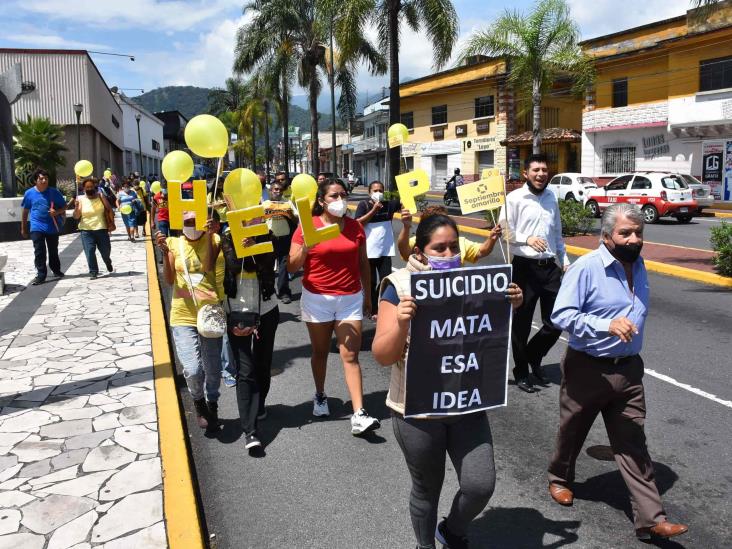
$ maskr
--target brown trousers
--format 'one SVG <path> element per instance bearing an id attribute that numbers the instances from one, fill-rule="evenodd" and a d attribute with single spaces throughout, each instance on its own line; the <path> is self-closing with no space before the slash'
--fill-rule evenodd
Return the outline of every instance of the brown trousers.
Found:
<path id="1" fill-rule="evenodd" d="M 646 412 L 643 383 L 643 362 L 640 356 L 632 357 L 616 365 L 569 348 L 562 362 L 562 380 L 560 390 L 560 423 L 555 452 L 548 468 L 550 481 L 569 487 L 574 480 L 576 460 L 598 413 L 602 414 L 608 436 L 617 465 L 630 492 L 634 518 L 636 528 L 652 527 L 657 523 L 665 520 L 665 514 L 654 478 L 654 469 L 647 449 L 644 427 Z"/>

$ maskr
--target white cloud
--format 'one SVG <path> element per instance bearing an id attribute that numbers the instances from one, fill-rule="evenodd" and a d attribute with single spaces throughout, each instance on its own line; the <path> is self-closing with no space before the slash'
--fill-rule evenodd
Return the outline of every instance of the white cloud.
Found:
<path id="1" fill-rule="evenodd" d="M 62 37 L 57 35 L 39 34 L 32 34 L 12 34 L 4 35 L 2 39 L 12 42 L 29 45 L 38 48 L 82 49 L 101 50 L 108 50 L 108 46 L 101 44 L 71 40 Z"/>
<path id="2" fill-rule="evenodd" d="M 583 39 L 591 38 L 606 34 L 612 33 L 685 14 L 692 4 L 687 0 L 647 0 L 640 2 L 625 0 L 594 0 L 590 3 L 586 0 L 568 0 L 572 15 L 580 27 Z"/>

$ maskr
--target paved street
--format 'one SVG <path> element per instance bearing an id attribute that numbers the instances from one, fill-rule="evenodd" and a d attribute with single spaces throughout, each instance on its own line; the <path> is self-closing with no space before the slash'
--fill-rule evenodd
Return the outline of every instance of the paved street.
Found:
<path id="1" fill-rule="evenodd" d="M 220 413 L 225 423 L 217 438 L 206 438 L 194 424 L 190 399 L 180 383 L 207 528 L 214 548 L 314 547 L 370 549 L 414 547 L 408 512 L 409 475 L 394 437 L 385 400 L 389 372 L 376 364 L 369 351 L 374 325 L 367 322 L 361 356 L 367 409 L 383 421 L 382 429 L 366 440 L 351 437 L 348 426 L 350 407 L 336 348 L 331 349 L 327 385 L 332 415 L 327 421 L 311 417 L 313 387 L 309 364 L 310 348 L 304 325 L 299 322 L 299 302 L 281 307 L 282 319 L 277 338 L 274 365 L 285 370 L 274 379 L 261 435 L 266 445 L 266 457 L 250 458 L 244 450 L 235 402 L 235 389 L 223 388 Z M 732 320 L 732 292 L 651 274 L 652 302 L 644 349 L 648 411 L 646 430 L 660 488 L 670 519 L 691 524 L 689 534 L 659 546 L 671 548 L 723 548 L 732 537 L 732 477 L 729 471 L 732 398 L 728 353 Z M 508 407 L 491 412 L 498 480 L 496 491 L 488 507 L 474 522 L 469 535 L 475 548 L 525 548 L 570 546 L 581 548 L 623 548 L 644 546 L 635 539 L 626 489 L 614 463 L 591 457 L 608 440 L 601 421 L 596 422 L 578 463 L 575 506 L 566 509 L 552 503 L 546 491 L 545 469 L 552 449 L 558 421 L 559 360 L 566 344 L 561 340 L 545 361 L 553 384 L 532 396 L 510 387 Z M 440 513 L 445 515 L 458 484 L 449 462 Z"/>

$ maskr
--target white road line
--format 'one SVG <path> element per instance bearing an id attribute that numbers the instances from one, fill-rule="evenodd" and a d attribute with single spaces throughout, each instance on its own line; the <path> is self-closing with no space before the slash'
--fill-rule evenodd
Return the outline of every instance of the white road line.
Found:
<path id="1" fill-rule="evenodd" d="M 644 372 L 651 376 L 697 395 L 708 399 L 712 401 L 732 409 L 732 401 L 722 399 L 713 394 L 707 392 L 685 383 L 679 382 L 671 377 L 648 368 L 644 368 Z M 538 330 L 540 327 L 536 324 L 532 322 L 532 327 Z M 563 337 L 558 338 L 564 342 L 568 342 L 567 338 Z"/>

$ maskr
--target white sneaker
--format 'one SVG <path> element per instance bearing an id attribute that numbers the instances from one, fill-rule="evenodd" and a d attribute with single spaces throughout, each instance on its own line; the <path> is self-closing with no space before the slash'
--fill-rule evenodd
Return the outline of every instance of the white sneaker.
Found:
<path id="1" fill-rule="evenodd" d="M 352 428 L 351 431 L 354 436 L 359 436 L 380 428 L 380 423 L 378 419 L 369 416 L 365 409 L 362 408 L 351 416 L 351 424 Z"/>
<path id="2" fill-rule="evenodd" d="M 313 415 L 317 417 L 324 417 L 330 415 L 327 399 L 326 393 L 316 393 L 313 398 Z"/>

